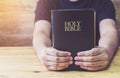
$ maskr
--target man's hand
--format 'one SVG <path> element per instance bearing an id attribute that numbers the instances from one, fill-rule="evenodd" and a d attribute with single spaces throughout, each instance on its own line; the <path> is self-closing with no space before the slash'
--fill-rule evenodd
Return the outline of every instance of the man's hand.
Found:
<path id="1" fill-rule="evenodd" d="M 104 69 L 108 66 L 110 58 L 108 53 L 106 49 L 102 47 L 97 47 L 99 48 L 94 48 L 90 50 L 82 52 L 79 52 L 75 58 L 76 62 L 74 63 L 84 69 L 91 71 L 96 71 Z"/>
<path id="2" fill-rule="evenodd" d="M 41 50 L 42 51 L 38 53 L 38 55 L 43 65 L 44 64 L 48 70 L 61 70 L 69 67 L 69 65 L 73 63 L 72 60 L 73 60 L 71 56 L 71 53 L 69 52 L 60 51 L 53 48 L 44 48 Z"/>

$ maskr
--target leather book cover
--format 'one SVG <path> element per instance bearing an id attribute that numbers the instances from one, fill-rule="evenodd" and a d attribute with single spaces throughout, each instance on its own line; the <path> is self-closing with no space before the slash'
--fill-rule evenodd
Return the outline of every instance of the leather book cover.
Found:
<path id="1" fill-rule="evenodd" d="M 51 28 L 52 32 L 52 46 L 55 48 L 59 50 L 66 51 L 67 51 L 71 52 L 73 57 L 75 57 L 77 54 L 77 52 L 88 50 L 89 50 L 96 46 L 96 24 L 95 26 L 96 22 L 96 12 L 92 9 L 65 9 L 63 10 L 52 10 L 51 13 L 51 18 L 52 30 Z M 72 65 L 67 69 L 74 70 L 81 70 L 81 68 L 77 66 L 75 66 L 74 64 Z"/>

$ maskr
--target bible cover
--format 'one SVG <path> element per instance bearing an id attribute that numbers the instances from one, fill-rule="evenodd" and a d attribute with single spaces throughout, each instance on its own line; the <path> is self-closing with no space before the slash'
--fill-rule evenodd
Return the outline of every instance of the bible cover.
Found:
<path id="1" fill-rule="evenodd" d="M 88 50 L 89 50 L 94 47 L 96 46 L 96 36 L 95 38 L 96 34 L 96 28 L 95 24 L 96 18 L 96 14 L 94 10 L 92 9 L 67 9 L 63 10 L 52 10 L 51 12 L 51 16 L 52 32 L 52 43 L 53 47 L 59 50 L 66 51 L 67 51 L 71 52 L 73 57 L 75 57 L 77 54 L 77 52 Z M 82 69 L 78 66 L 75 66 L 74 64 L 72 65 L 67 69 L 74 70 L 80 70 Z"/>

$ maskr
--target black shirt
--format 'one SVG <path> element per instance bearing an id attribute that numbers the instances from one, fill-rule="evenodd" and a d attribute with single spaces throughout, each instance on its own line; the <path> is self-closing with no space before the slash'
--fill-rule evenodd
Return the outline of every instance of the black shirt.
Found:
<path id="1" fill-rule="evenodd" d="M 51 15 L 50 17 L 51 13 L 51 10 L 62 9 L 84 9 L 91 8 L 95 10 L 96 12 L 97 17 L 96 21 L 97 29 L 96 27 L 97 33 L 97 40 L 99 40 L 99 35 L 100 37 L 99 32 L 99 24 L 101 20 L 109 18 L 110 19 L 116 20 L 115 19 L 115 9 L 111 0 L 79 0 L 75 2 L 72 2 L 68 0 L 39 0 L 37 4 L 36 10 L 35 13 L 35 22 L 39 20 L 49 20 L 47 21 L 51 22 Z"/>
<path id="2" fill-rule="evenodd" d="M 109 18 L 115 20 L 115 10 L 113 5 L 111 1 L 112 0 L 79 0 L 76 2 L 72 2 L 68 0 L 39 0 L 37 4 L 36 10 L 35 13 L 35 21 L 42 20 L 46 20 L 50 21 L 51 10 L 56 9 L 81 9 L 88 8 L 92 8 L 96 11 L 97 15 L 97 21 L 98 23 L 103 19 Z"/>

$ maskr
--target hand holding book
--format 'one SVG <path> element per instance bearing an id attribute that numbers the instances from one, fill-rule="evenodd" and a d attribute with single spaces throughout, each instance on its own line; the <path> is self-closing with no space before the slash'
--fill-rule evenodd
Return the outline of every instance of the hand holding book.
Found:
<path id="1" fill-rule="evenodd" d="M 94 10 L 92 9 L 67 9 L 63 10 L 52 10 L 51 13 L 51 19 L 52 29 L 51 27 L 52 31 L 52 46 L 56 49 L 64 51 L 68 51 L 71 52 L 71 56 L 74 58 L 77 54 L 77 52 L 82 51 L 89 50 L 95 47 L 96 45 L 96 19 L 95 21 L 96 17 L 96 14 Z M 68 71 L 69 69 L 72 70 L 81 70 L 81 68 L 73 64 L 69 66 Z M 75 62 L 75 60 L 72 61 Z"/>
<path id="2" fill-rule="evenodd" d="M 41 51 L 41 54 L 38 55 L 42 55 L 38 57 L 40 58 L 42 63 L 46 66 L 47 69 L 52 70 L 62 70 L 69 67 L 69 65 L 73 63 L 72 61 L 73 59 L 70 52 L 63 51 L 57 50 L 51 47 L 45 47 L 47 48 L 43 48 L 39 51 Z"/>
<path id="3" fill-rule="evenodd" d="M 92 48 L 91 50 L 81 51 L 83 52 L 78 52 L 76 57 L 73 59 L 70 52 L 63 51 L 57 50 L 51 47 L 45 47 L 47 48 L 43 48 L 41 51 L 42 55 L 40 54 L 41 55 L 40 58 L 42 62 L 46 67 L 47 69 L 52 70 L 61 70 L 65 69 L 69 67 L 69 65 L 73 64 L 73 60 L 75 60 L 75 65 L 79 66 L 79 67 L 87 70 L 94 71 L 105 69 L 109 64 L 110 58 L 109 60 L 109 56 L 106 49 L 102 47 Z"/>
<path id="4" fill-rule="evenodd" d="M 94 71 L 105 69 L 109 64 L 109 60 L 110 61 L 108 53 L 106 49 L 102 47 L 96 47 L 98 48 L 93 48 L 93 49 L 80 52 L 78 52 L 77 57 L 76 55 L 75 59 L 76 60 L 75 65 L 81 66 L 79 67 L 87 70 Z"/>

